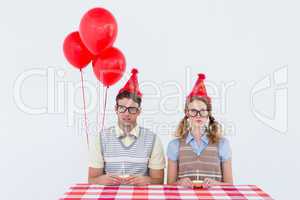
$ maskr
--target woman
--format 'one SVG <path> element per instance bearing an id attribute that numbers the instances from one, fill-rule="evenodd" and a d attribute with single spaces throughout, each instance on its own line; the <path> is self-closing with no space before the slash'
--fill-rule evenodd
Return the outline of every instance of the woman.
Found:
<path id="1" fill-rule="evenodd" d="M 203 186 L 206 187 L 211 184 L 221 184 L 226 183 L 231 184 L 233 183 L 231 159 L 231 151 L 229 143 L 227 139 L 221 137 L 221 128 L 212 115 L 211 99 L 207 95 L 204 83 L 205 75 L 203 74 L 199 74 L 198 79 L 192 91 L 187 98 L 186 101 L 184 117 L 181 121 L 177 129 L 176 134 L 178 138 L 173 140 L 169 143 L 167 152 L 168 160 L 168 184 L 176 184 L 189 187 L 193 186 L 193 181 L 203 181 Z"/>

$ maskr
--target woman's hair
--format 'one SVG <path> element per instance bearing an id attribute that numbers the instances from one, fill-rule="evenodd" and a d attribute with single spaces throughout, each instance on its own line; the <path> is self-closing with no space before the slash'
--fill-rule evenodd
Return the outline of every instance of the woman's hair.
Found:
<path id="1" fill-rule="evenodd" d="M 209 115 L 208 114 L 209 120 L 209 124 L 207 128 L 208 135 L 207 133 L 207 135 L 211 143 L 218 143 L 221 137 L 221 127 L 220 125 L 215 119 L 212 115 L 211 110 L 212 112 L 212 106 L 209 99 L 205 97 L 199 97 L 195 96 L 188 99 L 187 100 L 185 106 L 184 112 L 186 113 L 188 109 L 188 105 L 195 100 L 197 100 L 201 101 L 206 104 Z M 189 125 L 187 120 L 188 118 L 185 113 L 185 117 L 181 120 L 176 131 L 176 136 L 180 138 L 185 138 L 187 134 L 189 131 Z"/>

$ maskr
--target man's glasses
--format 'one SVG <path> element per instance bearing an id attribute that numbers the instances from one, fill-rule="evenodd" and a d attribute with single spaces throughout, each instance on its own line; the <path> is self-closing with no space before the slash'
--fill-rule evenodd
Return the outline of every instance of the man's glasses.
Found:
<path id="1" fill-rule="evenodd" d="M 137 111 L 141 110 L 137 107 L 128 107 L 121 105 L 117 105 L 117 112 L 121 113 L 125 113 L 128 109 L 128 112 L 131 114 L 135 114 L 139 112 Z"/>
<path id="2" fill-rule="evenodd" d="M 189 109 L 188 112 L 188 114 L 192 117 L 196 117 L 198 115 L 201 117 L 207 117 L 209 115 L 209 111 L 207 110 L 202 109 L 202 110 L 193 109 Z"/>

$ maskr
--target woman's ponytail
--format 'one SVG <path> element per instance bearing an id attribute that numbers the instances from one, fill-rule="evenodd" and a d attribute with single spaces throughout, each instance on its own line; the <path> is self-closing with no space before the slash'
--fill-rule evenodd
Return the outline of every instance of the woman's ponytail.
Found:
<path id="1" fill-rule="evenodd" d="M 209 119 L 208 132 L 208 136 L 211 142 L 214 143 L 218 143 L 221 137 L 221 127 L 220 125 L 211 114 L 210 112 L 209 114 Z"/>
<path id="2" fill-rule="evenodd" d="M 177 128 L 176 133 L 176 137 L 183 138 L 183 137 L 188 130 L 189 127 L 187 119 L 187 116 L 185 116 L 180 122 Z"/>

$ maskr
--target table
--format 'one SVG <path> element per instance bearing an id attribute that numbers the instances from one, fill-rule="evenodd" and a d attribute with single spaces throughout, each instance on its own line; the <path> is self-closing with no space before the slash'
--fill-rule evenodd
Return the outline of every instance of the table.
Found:
<path id="1" fill-rule="evenodd" d="M 60 200 L 88 200 L 111 199 L 170 199 L 190 199 L 223 200 L 232 200 L 230 199 L 239 200 L 272 200 L 272 198 L 266 193 L 255 185 L 214 185 L 206 189 L 201 188 L 199 189 L 184 188 L 184 187 L 173 185 L 152 185 L 139 187 L 137 186 L 128 186 L 124 185 L 118 186 L 110 186 L 96 185 L 81 183 L 83 184 L 76 184 L 70 187 Z"/>

